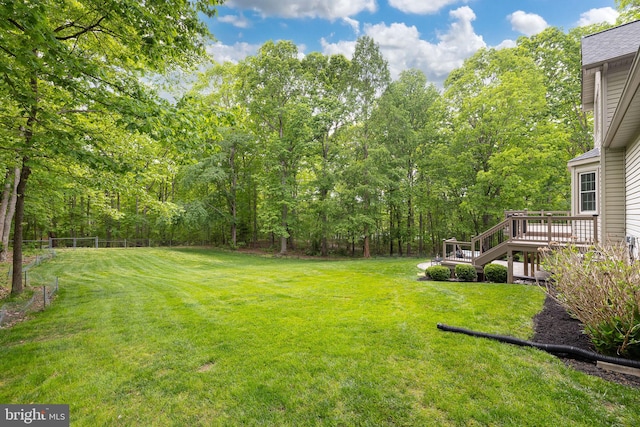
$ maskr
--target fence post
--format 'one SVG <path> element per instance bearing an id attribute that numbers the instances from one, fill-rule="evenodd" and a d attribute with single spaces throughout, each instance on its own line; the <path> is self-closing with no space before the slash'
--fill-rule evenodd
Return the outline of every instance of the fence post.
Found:
<path id="1" fill-rule="evenodd" d="M 74 236 L 73 241 L 73 247 L 75 250 L 76 246 L 76 239 Z"/>
<path id="2" fill-rule="evenodd" d="M 125 237 L 124 242 L 124 248 L 127 248 L 127 240 Z"/>
<path id="3" fill-rule="evenodd" d="M 48 238 L 49 244 L 49 249 L 52 249 L 53 247 L 53 238 L 51 237 Z"/>
<path id="4" fill-rule="evenodd" d="M 97 249 L 99 246 L 98 239 L 99 239 L 96 235 L 95 240 L 95 248 Z"/>
<path id="5" fill-rule="evenodd" d="M 24 287 L 28 286 L 27 285 L 27 276 L 28 272 L 26 269 L 24 272 Z"/>
<path id="6" fill-rule="evenodd" d="M 46 287 L 47 286 L 43 285 L 43 310 L 46 307 L 47 303 L 47 298 Z"/>

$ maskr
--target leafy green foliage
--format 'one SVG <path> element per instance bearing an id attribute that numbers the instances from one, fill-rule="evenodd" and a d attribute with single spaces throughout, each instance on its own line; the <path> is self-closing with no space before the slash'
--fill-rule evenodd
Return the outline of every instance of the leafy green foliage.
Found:
<path id="1" fill-rule="evenodd" d="M 450 76 L 441 95 L 418 70 L 406 70 L 392 82 L 387 63 L 373 39 L 360 37 L 352 61 L 341 55 L 329 56 L 316 52 L 300 57 L 297 47 L 289 42 L 269 42 L 239 64 L 214 64 L 174 106 L 160 100 L 145 83 L 150 75 L 188 64 L 202 52 L 204 34 L 193 15 L 204 8 L 211 12 L 219 1 L 182 2 L 90 1 L 80 2 L 45 0 L 32 6 L 2 2 L 2 16 L 31 16 L 38 30 L 22 32 L 3 20 L 2 46 L 18 45 L 19 59 L 1 51 L 0 106 L 1 137 L 7 149 L 0 153 L 0 165 L 10 170 L 16 163 L 15 153 L 27 153 L 34 183 L 26 200 L 25 233 L 34 238 L 96 234 L 118 238 L 148 238 L 162 241 L 235 246 L 240 241 L 323 254 L 437 254 L 444 238 L 477 235 L 502 218 L 504 209 L 567 210 L 570 183 L 565 162 L 591 145 L 591 115 L 580 109 L 580 36 L 596 27 L 572 29 L 568 34 L 554 27 L 534 36 L 519 38 L 517 48 L 479 51 Z M 21 130 L 36 97 L 43 103 L 37 109 L 37 131 L 27 143 Z M 87 30 L 105 13 L 94 33 L 46 44 L 50 38 L 71 36 L 74 25 L 63 28 L 68 17 Z M 153 38 L 137 27 L 159 28 Z M 185 34 L 171 30 L 172 25 L 185 23 Z M 35 73 L 38 98 L 28 77 Z M 30 40 L 43 52 L 34 57 Z"/>
<path id="2" fill-rule="evenodd" d="M 507 267 L 500 264 L 491 263 L 484 266 L 484 278 L 490 282 L 497 283 L 506 283 L 508 276 L 508 271 Z"/>
<path id="3" fill-rule="evenodd" d="M 425 271 L 425 275 L 432 280 L 439 281 L 445 281 L 450 279 L 451 275 L 451 271 L 449 267 L 438 265 L 428 266 Z"/>
<path id="4" fill-rule="evenodd" d="M 543 264 L 546 271 L 552 272 L 553 287 L 549 287 L 548 291 L 584 324 L 585 330 L 598 350 L 604 353 L 640 359 L 640 263 L 630 261 L 627 247 L 623 245 L 600 244 L 586 250 L 575 247 L 559 248 L 546 252 Z"/>
<path id="5" fill-rule="evenodd" d="M 0 122 L 9 124 L 6 150 L 11 153 L 21 169 L 15 206 L 13 292 L 21 293 L 22 238 L 28 179 L 46 162 L 87 166 L 93 171 L 122 172 L 130 169 L 130 165 L 111 144 L 133 143 L 139 133 L 169 135 L 173 132 L 157 131 L 168 128 L 162 119 L 168 117 L 167 107 L 143 81 L 142 76 L 190 64 L 204 54 L 204 39 L 209 33 L 199 14 L 212 15 L 219 0 L 199 0 L 191 2 L 168 2 L 160 0 L 138 1 L 134 0 L 108 1 L 41 0 L 36 2 L 0 2 L 0 94 L 4 105 L 0 109 Z"/>
<path id="6" fill-rule="evenodd" d="M 475 267 L 471 265 L 465 264 L 457 264 L 455 268 L 455 274 L 458 279 L 465 282 L 471 282 L 477 280 L 477 272 Z"/>

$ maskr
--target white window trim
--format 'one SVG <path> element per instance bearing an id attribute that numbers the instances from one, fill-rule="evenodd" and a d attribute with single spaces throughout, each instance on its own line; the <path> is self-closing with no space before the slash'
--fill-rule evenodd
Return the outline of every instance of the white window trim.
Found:
<path id="1" fill-rule="evenodd" d="M 597 170 L 585 170 L 577 173 L 577 210 L 580 215 L 593 214 L 597 214 L 599 206 L 599 178 Z M 595 199 L 595 210 L 582 210 L 582 197 L 583 193 L 582 188 L 582 177 L 588 174 L 593 174 L 595 182 L 595 189 L 593 190 Z"/>

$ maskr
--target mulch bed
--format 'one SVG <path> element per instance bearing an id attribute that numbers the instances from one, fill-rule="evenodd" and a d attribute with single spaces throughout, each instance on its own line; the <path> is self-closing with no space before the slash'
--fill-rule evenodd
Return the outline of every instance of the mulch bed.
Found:
<path id="1" fill-rule="evenodd" d="M 564 308 L 555 300 L 547 295 L 542 311 L 533 318 L 535 334 L 532 341 L 539 343 L 550 344 L 567 345 L 594 352 L 596 351 L 588 337 L 583 332 L 583 326 L 579 321 L 571 317 Z M 575 369 L 603 379 L 636 388 L 640 388 L 640 377 L 608 371 L 597 367 L 595 362 L 585 361 L 568 358 L 561 358 L 565 364 Z"/>

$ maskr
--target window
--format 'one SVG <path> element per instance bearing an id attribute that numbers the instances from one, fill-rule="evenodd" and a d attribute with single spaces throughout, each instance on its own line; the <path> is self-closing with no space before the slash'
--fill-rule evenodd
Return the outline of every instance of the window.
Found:
<path id="1" fill-rule="evenodd" d="M 580 213 L 589 212 L 596 212 L 596 172 L 590 172 L 588 173 L 583 173 L 579 175 L 580 187 Z"/>

